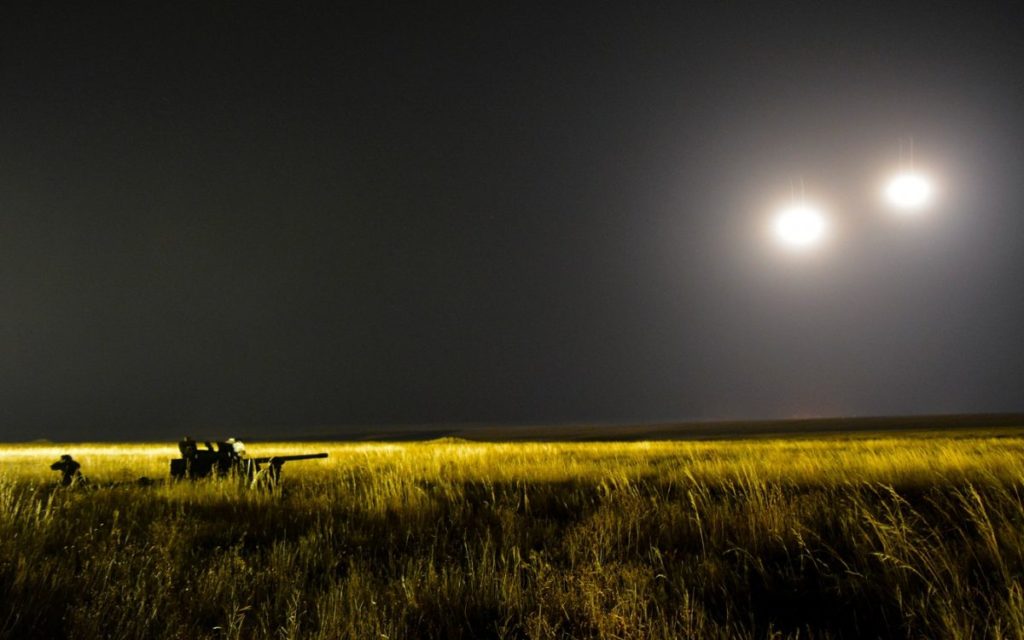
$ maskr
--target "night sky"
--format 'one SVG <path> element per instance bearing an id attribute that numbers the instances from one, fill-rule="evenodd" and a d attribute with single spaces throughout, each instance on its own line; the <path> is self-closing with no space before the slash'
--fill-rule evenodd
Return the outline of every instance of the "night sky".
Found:
<path id="1" fill-rule="evenodd" d="M 1024 403 L 1024 13 L 1008 4 L 729 3 L 466 5 L 457 10 L 367 3 L 360 8 L 185 2 L 80 3 L 76 9 L 22 1 L 0 9 L 0 439 L 173 437 L 186 432 L 296 434 L 367 424 L 622 422 L 1021 411 Z M 768 218 L 800 179 L 833 221 L 825 245 L 803 253 L 783 250 L 766 231 Z M 917 216 L 895 216 L 878 195 L 886 173 L 899 165 L 899 139 L 914 136 L 915 162 L 939 183 L 934 206 Z"/>

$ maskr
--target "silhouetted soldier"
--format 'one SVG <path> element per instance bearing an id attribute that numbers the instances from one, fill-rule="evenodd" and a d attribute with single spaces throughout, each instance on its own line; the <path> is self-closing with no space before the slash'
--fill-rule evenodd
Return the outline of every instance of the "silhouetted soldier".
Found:
<path id="1" fill-rule="evenodd" d="M 233 437 L 229 438 L 222 444 L 229 457 L 236 461 L 240 459 L 245 458 L 246 454 L 245 446 L 243 442 Z"/>
<path id="2" fill-rule="evenodd" d="M 179 450 L 184 463 L 185 469 L 184 473 L 191 477 L 194 464 L 198 454 L 198 446 L 195 440 L 186 435 L 178 444 Z"/>
<path id="3" fill-rule="evenodd" d="M 188 459 L 194 457 L 197 450 L 197 443 L 190 436 L 185 436 L 178 444 L 179 450 L 183 458 Z"/>
<path id="4" fill-rule="evenodd" d="M 82 476 L 80 472 L 80 464 L 67 454 L 63 454 L 59 460 L 51 465 L 50 470 L 61 471 L 62 475 L 61 482 L 62 486 L 69 486 L 76 482 L 81 480 Z"/>
<path id="5" fill-rule="evenodd" d="M 232 437 L 224 441 L 217 441 L 217 467 L 218 475 L 226 475 L 234 471 L 240 471 L 243 467 L 242 461 L 245 456 L 245 451 L 244 444 Z"/>

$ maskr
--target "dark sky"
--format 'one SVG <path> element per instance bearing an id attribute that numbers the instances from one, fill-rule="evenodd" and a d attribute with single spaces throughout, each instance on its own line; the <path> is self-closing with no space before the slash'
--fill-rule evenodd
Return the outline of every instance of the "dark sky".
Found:
<path id="1" fill-rule="evenodd" d="M 347 2 L 320 9 L 203 1 L 98 3 L 3 3 L 0 30 L 0 439 L 162 437 L 188 432 L 302 433 L 327 425 L 451 422 L 547 423 L 1024 411 L 1024 14 L 1011 4 L 728 3 L 467 5 L 458 10 Z M 799 178 L 833 218 L 827 245 L 801 256 L 783 250 L 765 233 L 765 220 Z M 880 180 L 898 163 L 898 140 L 914 136 L 917 162 L 939 180 L 935 207 L 910 219 L 894 216 L 878 198 Z"/>

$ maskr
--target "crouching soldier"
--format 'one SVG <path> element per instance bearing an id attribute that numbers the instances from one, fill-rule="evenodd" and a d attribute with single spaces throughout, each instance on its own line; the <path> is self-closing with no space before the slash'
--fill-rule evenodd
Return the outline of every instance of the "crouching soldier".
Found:
<path id="1" fill-rule="evenodd" d="M 68 454 L 63 454 L 59 460 L 51 465 L 51 470 L 59 471 L 62 473 L 61 482 L 61 486 L 70 486 L 74 484 L 82 482 L 83 478 L 80 469 L 81 465 Z"/>

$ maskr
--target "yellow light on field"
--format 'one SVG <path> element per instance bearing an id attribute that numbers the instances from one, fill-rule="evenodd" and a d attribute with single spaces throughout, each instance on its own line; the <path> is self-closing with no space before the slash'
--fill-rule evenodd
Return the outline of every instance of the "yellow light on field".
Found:
<path id="1" fill-rule="evenodd" d="M 919 210 L 926 206 L 931 200 L 933 189 L 931 181 L 925 175 L 915 172 L 904 172 L 893 177 L 886 185 L 884 191 L 887 201 L 897 208 L 906 211 L 914 211 Z"/>
<path id="2" fill-rule="evenodd" d="M 803 202 L 798 202 L 784 207 L 777 215 L 774 221 L 773 228 L 776 236 L 783 244 L 796 249 L 808 248 L 817 244 L 824 238 L 827 226 L 824 215 L 816 206 Z"/>

